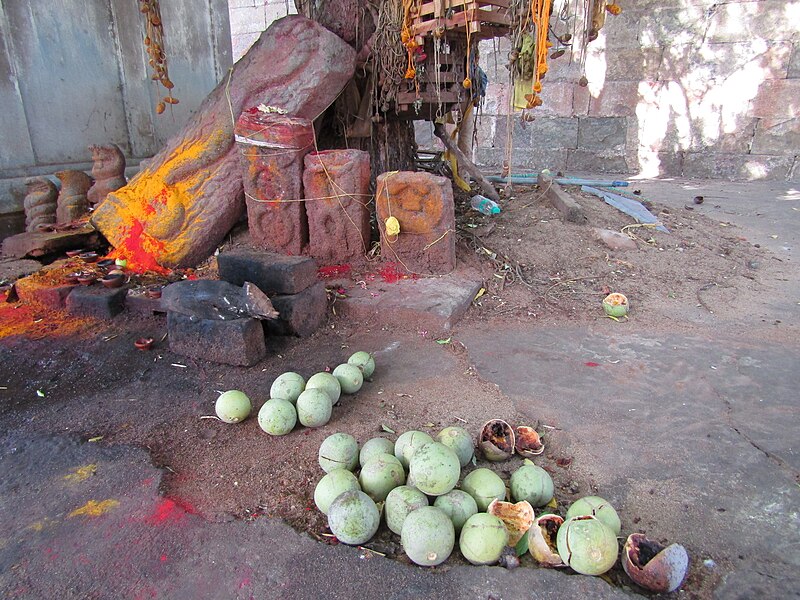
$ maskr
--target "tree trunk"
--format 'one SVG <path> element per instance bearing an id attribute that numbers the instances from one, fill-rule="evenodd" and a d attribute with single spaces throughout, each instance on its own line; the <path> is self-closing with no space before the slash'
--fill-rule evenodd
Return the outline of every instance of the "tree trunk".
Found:
<path id="1" fill-rule="evenodd" d="M 298 11 L 339 36 L 354 48 L 359 55 L 360 64 L 355 77 L 336 102 L 317 123 L 317 128 L 320 148 L 354 148 L 369 152 L 371 161 L 371 179 L 373 186 L 377 175 L 388 171 L 405 170 L 414 170 L 417 149 L 413 121 L 398 117 L 393 109 L 381 113 L 370 100 L 375 94 L 370 54 L 376 28 L 377 14 L 373 5 L 367 0 L 294 0 Z"/>

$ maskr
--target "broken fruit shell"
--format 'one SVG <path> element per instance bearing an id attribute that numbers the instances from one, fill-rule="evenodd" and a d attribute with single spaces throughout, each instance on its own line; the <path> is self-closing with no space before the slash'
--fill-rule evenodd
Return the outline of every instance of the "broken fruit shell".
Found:
<path id="1" fill-rule="evenodd" d="M 404 484 L 406 477 L 402 466 L 396 458 L 387 454 L 380 454 L 368 461 L 363 467 L 359 476 L 359 480 L 362 490 L 376 502 L 383 502 L 393 489 Z"/>
<path id="2" fill-rule="evenodd" d="M 436 507 L 424 506 L 408 514 L 402 527 L 401 538 L 401 544 L 407 556 L 416 564 L 422 566 L 435 566 L 444 562 L 451 554 L 455 544 L 455 531 L 452 523 L 446 514 Z"/>
<path id="3" fill-rule="evenodd" d="M 462 528 L 459 540 L 459 546 L 462 554 L 472 565 L 491 565 L 497 562 L 508 543 L 508 533 L 506 527 L 500 519 L 487 513 L 477 513 L 468 519 Z"/>
<path id="4" fill-rule="evenodd" d="M 374 501 L 364 492 L 356 490 L 350 490 L 339 495 L 331 504 L 328 511 L 328 524 L 331 531 L 341 543 L 352 545 L 364 544 L 369 541 L 377 531 L 380 521 L 380 513 Z"/>
<path id="5" fill-rule="evenodd" d="M 417 489 L 406 485 L 402 485 L 391 490 L 386 498 L 384 508 L 384 512 L 386 523 L 390 530 L 399 535 L 401 534 L 406 517 L 412 512 L 420 508 L 429 506 L 429 502 L 427 496 Z"/>
<path id="6" fill-rule="evenodd" d="M 586 575 L 600 575 L 611 569 L 616 561 L 618 554 L 618 546 L 616 536 L 612 530 L 596 517 L 589 515 L 571 517 L 565 521 L 558 530 L 556 541 L 558 551 L 563 562 L 577 572 Z"/>
<path id="7" fill-rule="evenodd" d="M 517 501 L 527 500 L 533 507 L 545 506 L 554 496 L 554 485 L 551 476 L 545 470 L 526 459 L 523 465 L 512 474 L 510 481 L 511 498 Z"/>
<path id="8" fill-rule="evenodd" d="M 326 392 L 329 396 L 333 405 L 337 404 L 340 398 L 341 392 L 341 386 L 338 379 L 330 373 L 324 372 L 320 372 L 309 378 L 305 385 L 305 389 L 320 389 Z"/>
<path id="9" fill-rule="evenodd" d="M 484 425 L 478 438 L 478 446 L 483 453 L 486 459 L 492 462 L 496 462 L 506 460 L 513 455 L 515 448 L 515 435 L 513 430 L 508 423 L 499 419 L 494 419 L 489 421 Z"/>
<path id="10" fill-rule="evenodd" d="M 353 436 L 346 433 L 335 433 L 324 440 L 320 446 L 318 454 L 318 461 L 322 469 L 327 473 L 331 472 L 338 469 L 354 470 L 358 464 L 358 457 L 359 453 L 357 441 Z"/>
<path id="11" fill-rule="evenodd" d="M 258 414 L 258 423 L 261 429 L 267 433 L 276 436 L 285 435 L 291 432 L 297 421 L 297 413 L 294 405 L 287 400 L 277 398 L 268 400 L 261 408 Z"/>
<path id="12" fill-rule="evenodd" d="M 461 486 L 463 490 L 471 495 L 475 500 L 480 511 L 486 511 L 493 500 L 505 500 L 506 494 L 505 484 L 499 476 L 488 468 L 478 468 L 468 474 L 464 479 Z"/>
<path id="13" fill-rule="evenodd" d="M 272 384 L 270 391 L 270 398 L 281 398 L 295 404 L 299 395 L 305 390 L 305 381 L 302 376 L 294 372 L 287 372 L 280 375 Z"/>
<path id="14" fill-rule="evenodd" d="M 442 430 L 436 437 L 437 441 L 452 449 L 459 458 L 460 466 L 463 467 L 470 463 L 474 455 L 474 449 L 472 437 L 464 428 L 453 426 Z"/>
<path id="15" fill-rule="evenodd" d="M 608 501 L 598 496 L 586 496 L 574 502 L 567 511 L 564 519 L 569 519 L 577 516 L 590 515 L 596 517 L 607 526 L 608 526 L 615 535 L 619 535 L 621 529 L 621 525 L 619 517 L 616 511 Z"/>
<path id="16" fill-rule="evenodd" d="M 517 502 L 516 504 L 500 501 L 495 498 L 489 506 L 487 512 L 499 518 L 504 524 L 508 532 L 508 545 L 515 546 L 523 536 L 527 533 L 534 521 L 534 511 L 531 505 L 526 501 Z"/>
<path id="17" fill-rule="evenodd" d="M 394 454 L 399 460 L 404 468 L 408 468 L 410 460 L 418 449 L 429 443 L 433 442 L 432 436 L 422 431 L 411 430 L 400 435 L 395 443 L 394 450 Z"/>
<path id="18" fill-rule="evenodd" d="M 629 310 L 629 303 L 627 297 L 620 293 L 611 293 L 601 302 L 604 310 L 607 315 L 615 317 L 622 317 L 627 315 Z"/>
<path id="19" fill-rule="evenodd" d="M 546 514 L 537 518 L 528 533 L 528 543 L 529 551 L 533 558 L 541 565 L 547 567 L 562 567 L 566 566 L 558 553 L 556 542 L 557 533 L 564 520 L 561 516 L 553 514 Z"/>
<path id="20" fill-rule="evenodd" d="M 379 454 L 384 454 L 394 455 L 394 449 L 395 445 L 392 441 L 385 438 L 376 437 L 371 439 L 364 443 L 359 454 L 359 463 L 362 468 L 370 459 Z"/>
<path id="21" fill-rule="evenodd" d="M 454 489 L 446 494 L 437 497 L 433 505 L 438 508 L 448 515 L 454 526 L 456 532 L 460 531 L 465 523 L 472 515 L 477 514 L 478 510 L 477 504 L 472 496 L 463 490 Z"/>
<path id="22" fill-rule="evenodd" d="M 460 478 L 460 464 L 457 454 L 451 449 L 440 442 L 430 442 L 415 452 L 409 463 L 409 475 L 412 479 L 416 488 L 427 495 L 436 496 L 442 495 L 452 490 Z"/>
<path id="23" fill-rule="evenodd" d="M 668 593 L 677 590 L 682 584 L 686 576 L 689 559 L 685 548 L 679 544 L 675 544 L 665 547 L 658 543 L 647 539 L 645 535 L 640 533 L 633 533 L 628 538 L 624 546 L 622 562 L 625 571 L 634 583 L 645 589 L 658 593 Z"/>
<path id="24" fill-rule="evenodd" d="M 520 456 L 531 458 L 540 455 L 544 452 L 544 446 L 539 435 L 534 428 L 526 426 L 520 426 L 516 428 L 516 435 L 515 450 Z"/>
<path id="25" fill-rule="evenodd" d="M 373 356 L 367 352 L 363 351 L 359 351 L 349 357 L 347 363 L 357 367 L 363 372 L 363 378 L 368 379 L 371 377 L 375 369 L 375 362 Z"/>
<path id="26" fill-rule="evenodd" d="M 353 365 L 344 363 L 337 366 L 332 373 L 336 377 L 340 384 L 342 392 L 349 394 L 354 394 L 360 390 L 363 384 L 363 375 L 361 370 L 357 367 Z"/>
<path id="27" fill-rule="evenodd" d="M 332 403 L 327 393 L 319 389 L 312 389 L 303 391 L 298 397 L 296 403 L 297 417 L 301 424 L 307 427 L 321 427 L 328 423 L 330 419 L 332 411 Z"/>
<path id="28" fill-rule="evenodd" d="M 356 477 L 353 473 L 345 469 L 338 469 L 326 474 L 318 483 L 314 492 L 314 501 L 317 507 L 322 513 L 327 515 L 331 504 L 338 496 L 347 491 L 354 490 L 360 490 L 360 486 Z"/>
<path id="29" fill-rule="evenodd" d="M 220 394 L 215 404 L 215 411 L 219 419 L 227 423 L 237 423 L 244 420 L 250 414 L 252 406 L 250 400 L 247 395 L 240 391 L 236 390 L 230 390 Z"/>

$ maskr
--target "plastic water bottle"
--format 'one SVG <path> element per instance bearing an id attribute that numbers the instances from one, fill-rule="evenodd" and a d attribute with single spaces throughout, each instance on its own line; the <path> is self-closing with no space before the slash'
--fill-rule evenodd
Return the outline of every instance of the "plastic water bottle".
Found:
<path id="1" fill-rule="evenodd" d="M 481 195 L 474 195 L 471 200 L 471 207 L 485 215 L 493 215 L 501 212 L 500 206 L 492 200 Z"/>

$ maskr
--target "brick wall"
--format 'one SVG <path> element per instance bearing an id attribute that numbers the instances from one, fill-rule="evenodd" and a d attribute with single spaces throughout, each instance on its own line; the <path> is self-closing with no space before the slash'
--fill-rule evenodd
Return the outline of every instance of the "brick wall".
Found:
<path id="1" fill-rule="evenodd" d="M 241 58 L 260 35 L 274 20 L 297 12 L 293 0 L 228 0 L 231 29 L 231 34 L 234 62 Z"/>
<path id="2" fill-rule="evenodd" d="M 541 94 L 545 104 L 531 112 L 536 119 L 525 123 L 517 112 L 508 118 L 509 88 L 507 63 L 508 40 L 482 42 L 482 63 L 491 81 L 479 123 L 475 159 L 492 171 L 502 167 L 509 127 L 512 141 L 512 166 L 518 172 L 547 168 L 575 173 L 585 172 L 737 179 L 800 179 L 800 0 L 619 0 L 624 13 L 608 18 L 599 38 L 589 45 L 586 57 L 568 53 L 552 62 Z M 235 59 L 257 36 L 257 24 L 267 25 L 273 17 L 287 14 L 284 0 L 230 0 Z M 422 146 L 432 146 L 430 125 L 420 124 L 417 135 Z M 589 86 L 578 86 L 584 60 Z M 566 31 L 567 23 L 552 21 L 559 33 Z"/>

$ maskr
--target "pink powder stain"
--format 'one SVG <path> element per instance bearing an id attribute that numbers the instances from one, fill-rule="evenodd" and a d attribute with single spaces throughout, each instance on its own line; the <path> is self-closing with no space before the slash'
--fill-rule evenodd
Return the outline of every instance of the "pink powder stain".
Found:
<path id="1" fill-rule="evenodd" d="M 166 554 L 162 554 L 160 557 L 160 561 L 162 562 L 166 562 L 167 560 L 167 556 Z"/>
<path id="2" fill-rule="evenodd" d="M 195 514 L 198 512 L 188 503 L 168 498 L 161 498 L 152 513 L 145 518 L 144 522 L 148 524 L 157 526 L 169 524 L 176 524 L 182 522 L 187 514 Z"/>
<path id="3" fill-rule="evenodd" d="M 589 362 L 585 362 L 584 365 L 588 367 L 596 367 L 600 366 L 600 364 L 595 362 L 591 362 L 591 361 Z"/>

